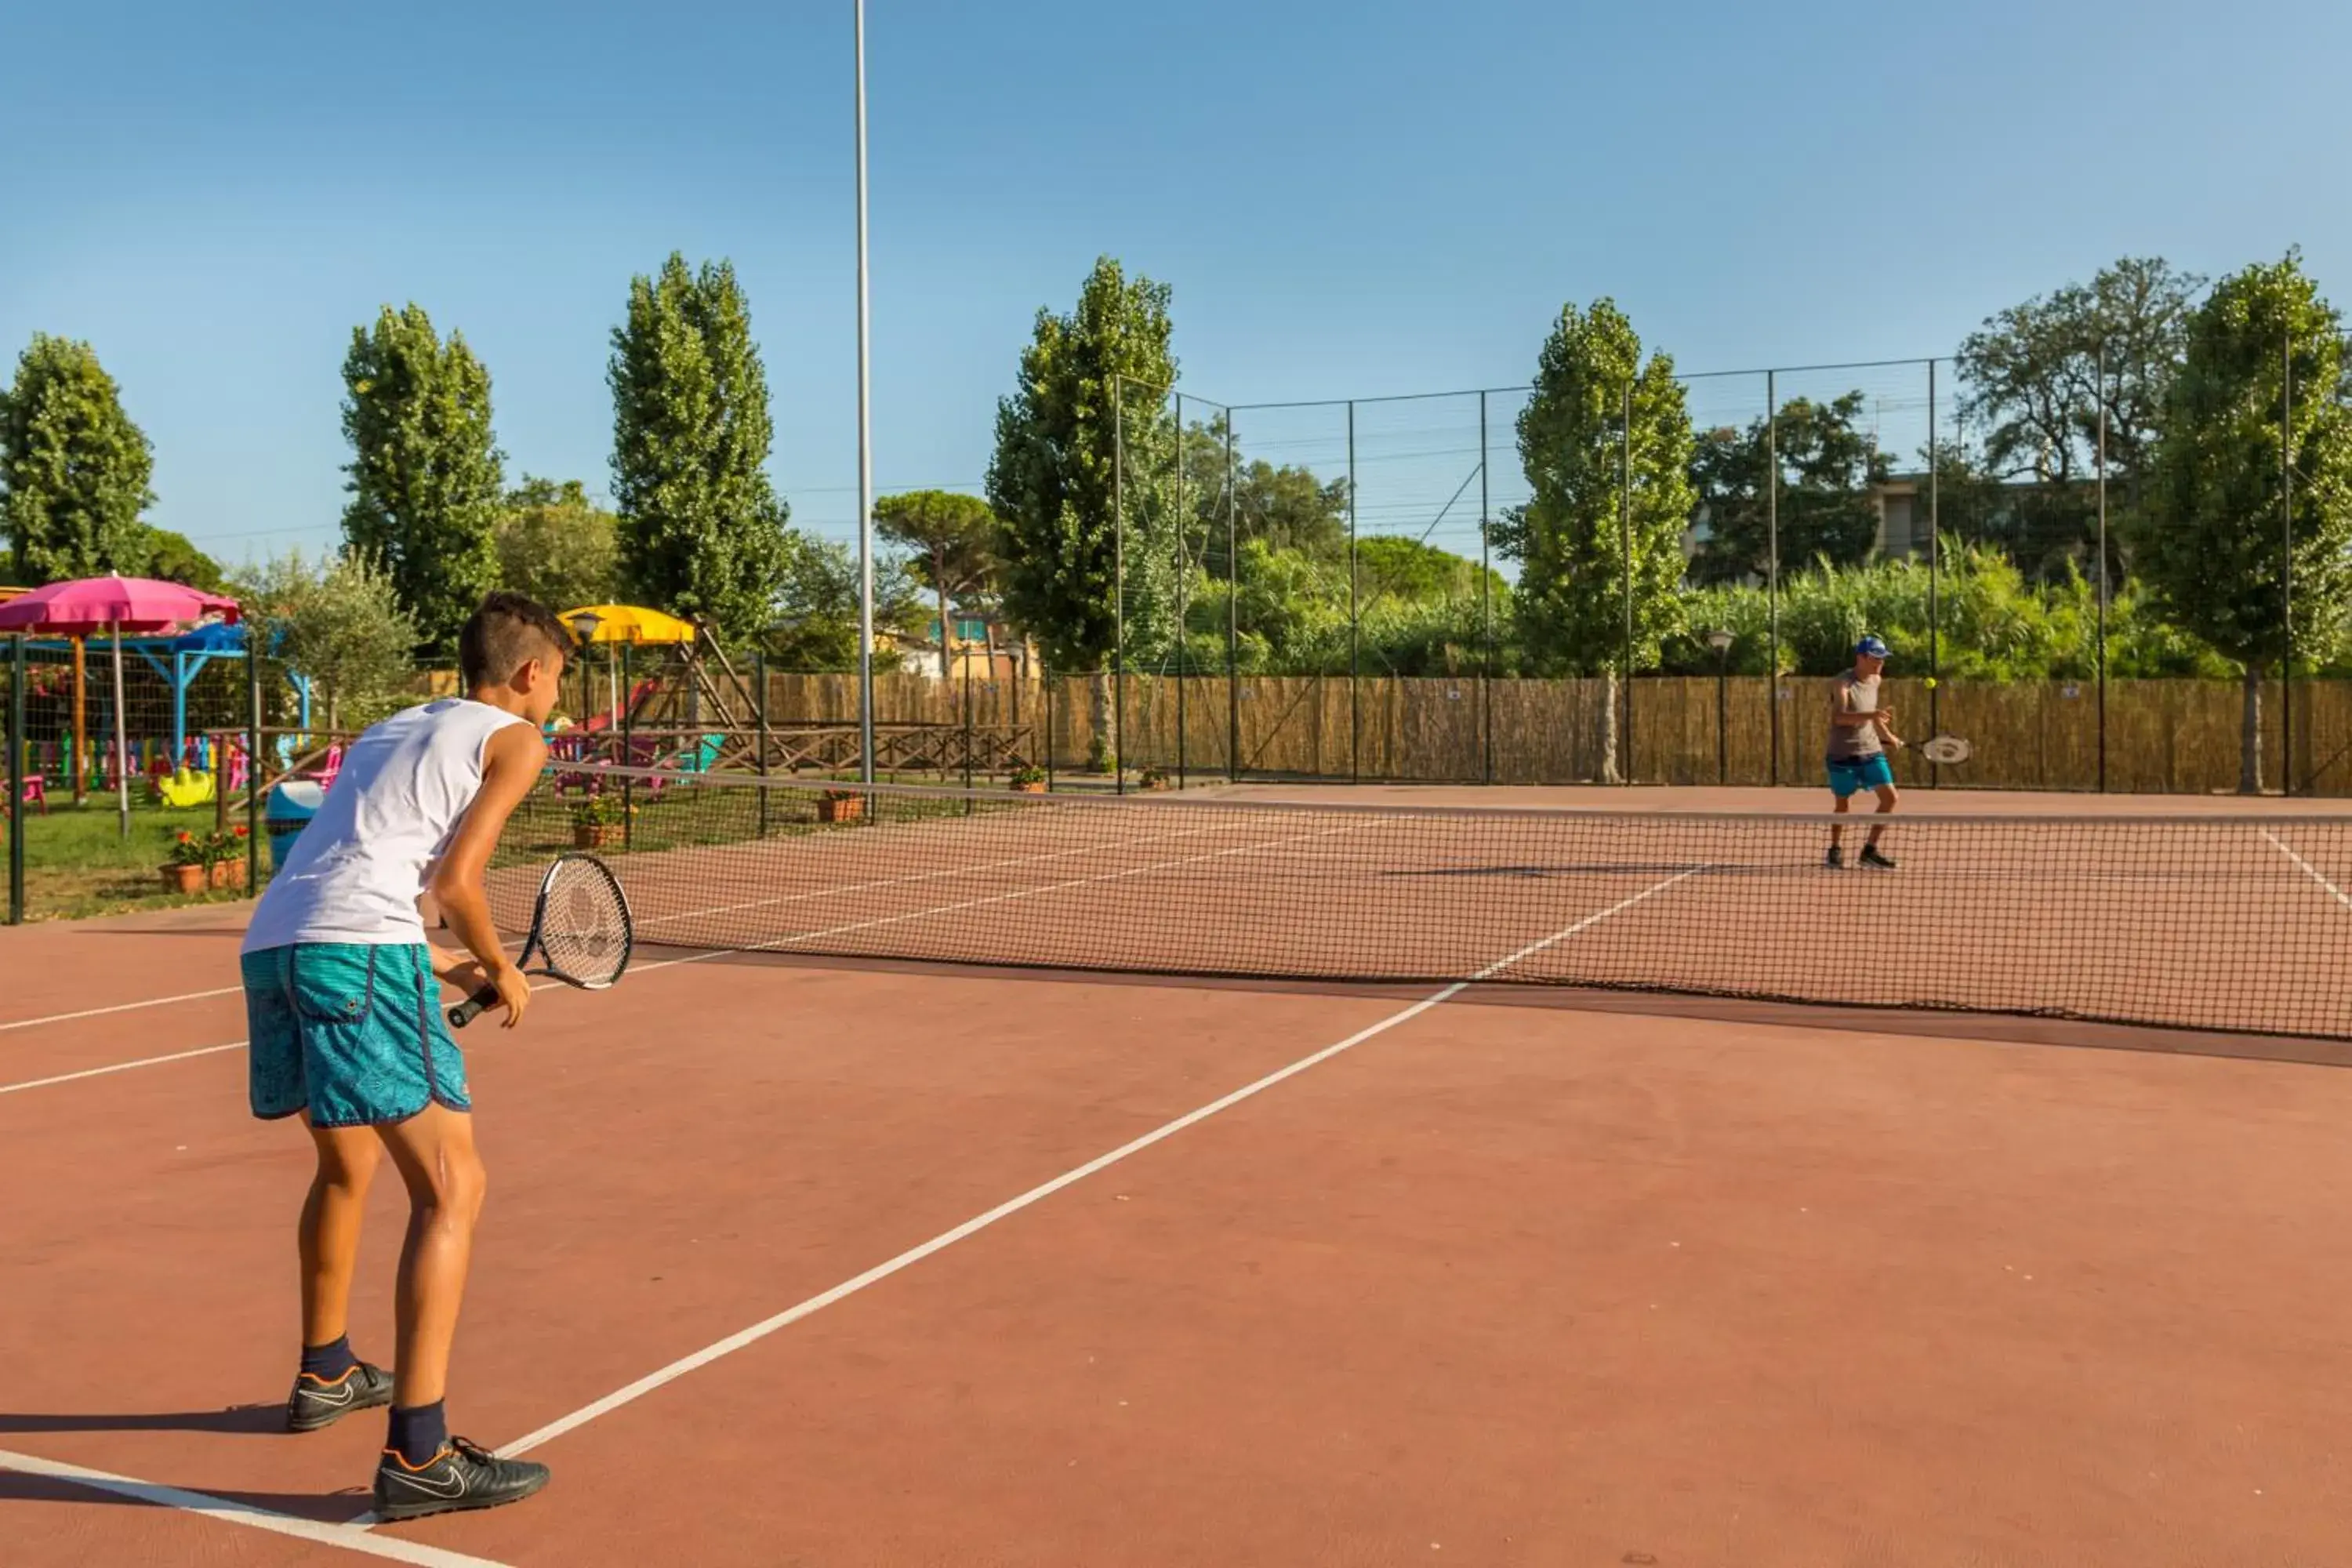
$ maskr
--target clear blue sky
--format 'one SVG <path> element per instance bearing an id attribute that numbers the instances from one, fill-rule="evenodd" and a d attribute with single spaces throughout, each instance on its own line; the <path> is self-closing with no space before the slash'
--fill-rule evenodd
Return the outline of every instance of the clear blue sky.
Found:
<path id="1" fill-rule="evenodd" d="M 1945 353 L 1987 312 L 2136 253 L 2212 273 L 2299 245 L 2325 286 L 2352 305 L 2352 123 L 2340 97 L 2352 13 L 2341 1 L 1979 0 L 1975 5 L 1580 6 L 1499 0 L 1207 0 L 1161 6 L 1058 0 L 870 0 L 876 470 L 882 489 L 977 486 L 1018 350 L 1040 305 L 1066 308 L 1097 253 L 1172 284 L 1185 384 L 1234 402 L 1372 395 L 1520 383 L 1561 301 L 1612 294 L 1685 371 Z M 338 369 L 352 328 L 386 302 L 418 301 L 487 360 L 509 468 L 608 485 L 607 339 L 630 279 L 670 252 L 733 258 L 749 289 L 775 401 L 774 476 L 802 523 L 841 537 L 856 512 L 849 0 L 668 7 L 587 2 L 191 6 L 128 0 L 109 7 L 14 7 L 0 27 L 0 346 L 11 359 L 36 329 L 92 341 L 157 447 L 157 520 L 230 559 L 331 541 L 342 501 Z M 1363 413 L 1369 455 L 1456 451 L 1475 413 L 1409 405 Z M 1268 415 L 1244 438 L 1328 468 L 1345 449 L 1338 416 Z M 1366 526 L 1420 527 L 1462 468 L 1452 458 L 1381 501 L 1368 460 Z M 1916 373 L 1799 378 L 1916 408 Z M 1761 406 L 1761 388 L 1724 383 L 1696 400 L 1709 423 Z"/>

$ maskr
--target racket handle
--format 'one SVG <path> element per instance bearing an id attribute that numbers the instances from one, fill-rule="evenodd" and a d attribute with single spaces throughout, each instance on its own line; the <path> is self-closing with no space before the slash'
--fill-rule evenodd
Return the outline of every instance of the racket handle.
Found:
<path id="1" fill-rule="evenodd" d="M 483 1012 L 499 1004 L 499 996 L 495 985 L 484 985 L 464 1002 L 448 1008 L 446 1016 L 452 1029 L 462 1029 Z"/>

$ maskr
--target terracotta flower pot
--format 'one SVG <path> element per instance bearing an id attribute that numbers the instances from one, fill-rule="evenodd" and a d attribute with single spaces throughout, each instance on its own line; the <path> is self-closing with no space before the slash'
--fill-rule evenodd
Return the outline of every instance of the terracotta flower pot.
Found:
<path id="1" fill-rule="evenodd" d="M 1043 795 L 1046 793 L 1046 785 L 1043 780 L 1013 782 L 1010 786 L 1013 792 L 1027 795 Z"/>
<path id="2" fill-rule="evenodd" d="M 159 868 L 163 890 L 170 894 L 192 895 L 203 891 L 206 885 L 207 868 L 199 864 L 167 864 Z"/>
<path id="3" fill-rule="evenodd" d="M 573 829 L 573 841 L 575 847 L 583 850 L 604 848 L 618 840 L 620 834 L 620 825 L 608 823 L 576 824 Z"/>
<path id="4" fill-rule="evenodd" d="M 247 868 L 247 862 L 242 857 L 215 862 L 209 868 L 208 884 L 215 889 L 241 889 L 246 886 Z"/>
<path id="5" fill-rule="evenodd" d="M 860 795 L 822 795 L 816 803 L 818 818 L 823 822 L 849 822 L 860 819 L 864 814 L 865 799 Z"/>

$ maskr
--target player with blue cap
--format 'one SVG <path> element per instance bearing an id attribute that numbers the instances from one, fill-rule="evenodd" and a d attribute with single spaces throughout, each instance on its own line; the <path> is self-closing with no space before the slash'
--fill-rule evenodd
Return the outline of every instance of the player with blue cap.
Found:
<path id="1" fill-rule="evenodd" d="M 1879 819 L 1895 811 L 1899 798 L 1886 752 L 1906 744 L 1893 731 L 1894 712 L 1881 704 L 1880 683 L 1889 647 L 1877 635 L 1864 635 L 1855 646 L 1853 667 L 1838 678 L 1832 689 L 1827 767 L 1836 814 L 1847 814 L 1853 796 L 1865 789 L 1875 794 Z M 1863 867 L 1892 871 L 1897 863 L 1884 852 L 1881 842 L 1886 824 L 1881 819 L 1871 826 L 1858 859 Z M 1833 826 L 1824 864 L 1832 870 L 1844 868 L 1843 825 Z"/>

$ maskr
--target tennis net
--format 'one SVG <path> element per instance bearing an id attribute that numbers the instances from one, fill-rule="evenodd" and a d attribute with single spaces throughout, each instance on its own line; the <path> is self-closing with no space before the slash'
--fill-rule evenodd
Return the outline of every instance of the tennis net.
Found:
<path id="1" fill-rule="evenodd" d="M 1826 816 L 1305 804 L 1181 795 L 1029 795 L 563 766 L 525 802 L 507 835 L 492 898 L 502 926 L 527 925 L 537 863 L 586 847 L 614 868 L 630 899 L 639 943 L 657 947 L 1227 977 L 1568 985 L 1867 1006 L 1998 1012 L 2238 1032 L 2351 1038 L 2352 818 L 2305 816 L 1903 816 L 1885 839 L 1899 869 L 1825 868 Z M 1849 818 L 1844 852 L 1853 868 L 1864 829 Z"/>

